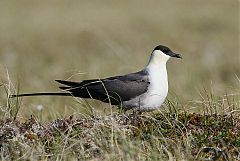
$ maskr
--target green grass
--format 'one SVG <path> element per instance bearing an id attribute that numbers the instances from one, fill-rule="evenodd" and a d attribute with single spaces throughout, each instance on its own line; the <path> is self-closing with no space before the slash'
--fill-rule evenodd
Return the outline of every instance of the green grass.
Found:
<path id="1" fill-rule="evenodd" d="M 239 160 L 239 139 L 240 81 L 239 22 L 239 14 L 238 1 L 214 0 L 204 2 L 188 0 L 156 1 L 92 1 L 47 1 L 13 0 L 0 2 L 0 130 L 1 160 L 49 160 L 98 160 L 102 159 L 109 160 L 195 160 L 212 155 L 218 156 L 223 160 Z M 174 51 L 182 54 L 184 59 L 180 60 L 171 59 L 168 64 L 169 90 L 168 99 L 160 109 L 152 113 L 145 113 L 141 116 L 133 116 L 128 113 L 126 118 L 120 115 L 115 107 L 111 108 L 106 104 L 94 101 L 71 98 L 51 97 L 30 97 L 22 99 L 8 99 L 9 94 L 17 93 L 59 91 L 58 86 L 53 80 L 58 79 L 69 79 L 79 81 L 84 79 L 101 78 L 134 72 L 144 67 L 153 48 L 160 43 L 168 46 Z"/>

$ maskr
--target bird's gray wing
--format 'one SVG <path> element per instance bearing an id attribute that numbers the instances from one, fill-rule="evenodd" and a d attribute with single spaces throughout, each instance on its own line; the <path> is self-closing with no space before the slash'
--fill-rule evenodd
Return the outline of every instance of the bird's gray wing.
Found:
<path id="1" fill-rule="evenodd" d="M 64 81 L 56 80 L 60 83 L 61 83 L 68 86 L 66 87 L 59 87 L 62 89 L 69 91 L 73 96 L 85 98 L 91 98 L 103 101 L 104 102 L 109 102 L 109 99 L 110 100 L 112 104 L 119 104 L 123 101 L 127 101 L 140 95 L 146 92 L 149 84 L 148 75 L 147 71 L 140 71 L 140 72 L 128 74 L 129 75 L 117 76 L 104 79 L 99 79 L 85 80 L 79 83 L 73 82 Z"/>

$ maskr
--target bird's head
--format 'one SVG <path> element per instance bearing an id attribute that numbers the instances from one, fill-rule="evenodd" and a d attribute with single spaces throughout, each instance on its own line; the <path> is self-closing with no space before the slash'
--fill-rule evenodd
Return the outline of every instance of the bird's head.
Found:
<path id="1" fill-rule="evenodd" d="M 152 53 L 152 59 L 153 57 L 156 61 L 160 61 L 167 62 L 170 57 L 181 58 L 183 57 L 181 55 L 174 52 L 169 48 L 165 46 L 161 45 L 157 45 L 159 46 L 155 47 Z"/>

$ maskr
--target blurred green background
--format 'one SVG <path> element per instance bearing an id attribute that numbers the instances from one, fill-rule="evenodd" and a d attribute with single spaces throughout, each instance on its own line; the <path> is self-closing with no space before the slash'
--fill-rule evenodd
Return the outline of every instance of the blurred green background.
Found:
<path id="1" fill-rule="evenodd" d="M 157 45 L 162 44 L 169 46 L 173 51 L 184 54 L 182 60 L 173 59 L 168 62 L 169 84 L 169 99 L 177 99 L 183 106 L 200 98 L 199 93 L 205 89 L 220 95 L 227 93 L 240 93 L 240 64 L 239 41 L 239 5 L 237 0 L 216 0 L 206 1 L 194 0 L 150 1 L 67 1 L 59 0 L 47 1 L 13 0 L 0 2 L 0 77 L 2 83 L 8 84 L 8 74 L 13 86 L 20 84 L 20 92 L 35 92 L 58 91 L 58 84 L 53 81 L 57 79 L 69 79 L 79 81 L 83 79 L 98 78 L 124 74 L 142 69 L 145 65 L 153 48 Z M 36 107 L 41 104 L 45 107 L 41 114 L 47 119 L 52 119 L 61 116 L 67 116 L 79 112 L 85 107 L 72 98 L 48 97 L 31 97 L 22 99 L 19 117 L 25 117 L 34 114 L 38 114 Z M 6 94 L 2 85 L 0 89 L 1 108 L 6 107 Z M 108 104 L 87 102 L 97 110 L 108 109 Z"/>

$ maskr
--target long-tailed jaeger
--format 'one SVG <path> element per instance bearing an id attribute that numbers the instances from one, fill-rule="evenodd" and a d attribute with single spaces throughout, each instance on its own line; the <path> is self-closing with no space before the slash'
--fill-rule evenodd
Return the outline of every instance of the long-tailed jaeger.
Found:
<path id="1" fill-rule="evenodd" d="M 80 82 L 74 82 L 62 80 L 55 80 L 65 86 L 58 87 L 65 92 L 57 93 L 31 93 L 23 94 L 11 95 L 11 97 L 36 96 L 52 95 L 59 96 L 69 96 L 99 100 L 103 102 L 110 103 L 113 105 L 117 105 L 127 110 L 132 109 L 140 111 L 149 111 L 154 110 L 160 107 L 164 101 L 167 96 L 168 90 L 168 78 L 167 73 L 166 64 L 170 57 L 182 58 L 180 54 L 175 53 L 165 46 L 161 45 L 155 47 L 151 54 L 150 58 L 145 68 L 138 72 L 120 76 L 116 76 L 103 79 L 96 79 L 84 80 Z"/>

